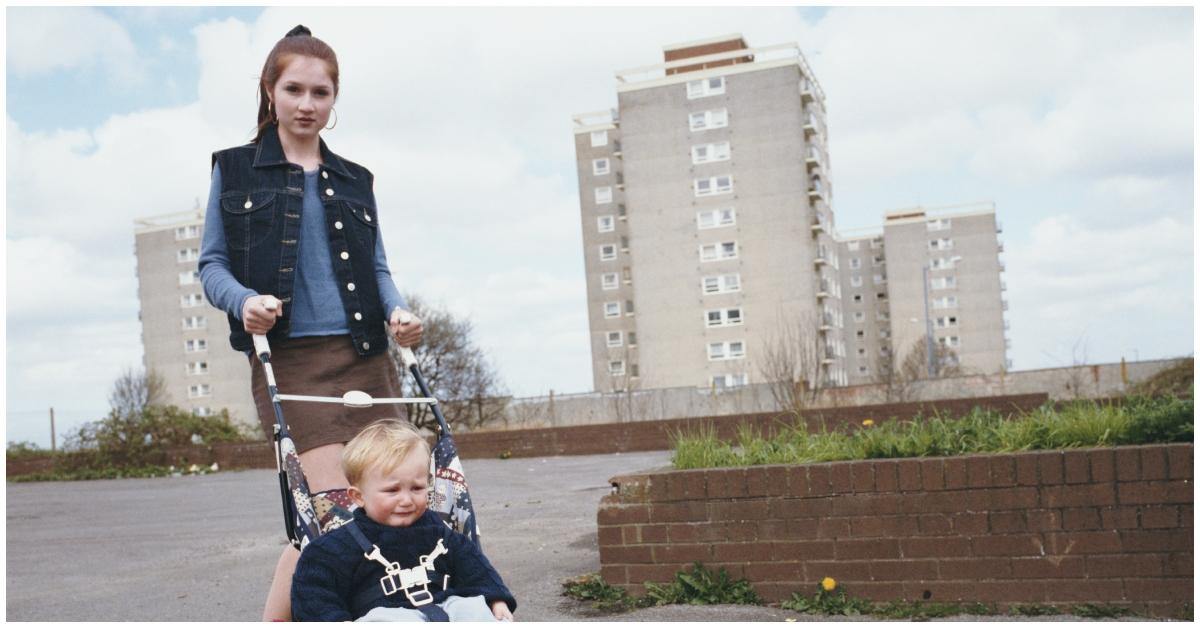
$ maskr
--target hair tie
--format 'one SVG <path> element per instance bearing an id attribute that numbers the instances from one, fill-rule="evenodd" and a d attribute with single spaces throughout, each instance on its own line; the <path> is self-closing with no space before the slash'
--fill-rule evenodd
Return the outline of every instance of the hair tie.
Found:
<path id="1" fill-rule="evenodd" d="M 302 36 L 312 36 L 311 30 L 302 25 L 297 25 L 286 34 L 285 37 Z"/>

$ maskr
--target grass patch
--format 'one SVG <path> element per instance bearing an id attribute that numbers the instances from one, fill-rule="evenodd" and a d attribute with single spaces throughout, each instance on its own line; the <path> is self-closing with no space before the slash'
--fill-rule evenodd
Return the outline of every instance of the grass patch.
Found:
<path id="1" fill-rule="evenodd" d="M 960 615 L 993 615 L 997 614 L 996 606 L 980 603 L 935 602 L 901 600 L 874 605 L 869 614 L 882 618 L 901 619 L 925 619 L 942 618 Z"/>
<path id="2" fill-rule="evenodd" d="M 1080 400 L 1056 409 L 1052 404 L 1012 417 L 998 411 L 975 409 L 958 419 L 938 414 L 906 421 L 871 422 L 854 432 L 823 429 L 811 433 L 799 418 L 792 424 L 781 423 L 769 439 L 751 425 L 739 425 L 734 442 L 721 441 L 712 425 L 672 433 L 673 451 L 672 462 L 676 469 L 727 467 L 772 464 L 792 464 L 879 458 L 900 458 L 988 453 L 1194 441 L 1193 400 L 1169 396 L 1131 398 L 1119 405 Z"/>
<path id="3" fill-rule="evenodd" d="M 1133 610 L 1127 607 L 1111 605 L 1082 604 L 1071 607 L 1071 614 L 1082 617 L 1094 619 L 1103 618 L 1114 618 L 1133 615 L 1135 614 Z"/>
<path id="4" fill-rule="evenodd" d="M 1032 617 L 1037 616 L 1046 616 L 1064 614 L 1064 612 L 1056 607 L 1048 605 L 1029 604 L 1019 605 L 1014 606 L 1009 609 L 1009 614 L 1012 615 Z"/>

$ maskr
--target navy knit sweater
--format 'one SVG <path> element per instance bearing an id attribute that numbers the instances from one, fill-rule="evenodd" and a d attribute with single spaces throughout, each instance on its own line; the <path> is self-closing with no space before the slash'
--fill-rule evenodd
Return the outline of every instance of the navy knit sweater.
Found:
<path id="1" fill-rule="evenodd" d="M 394 607 L 415 608 L 403 591 L 386 596 L 379 580 L 387 574 L 380 562 L 364 559 L 363 550 L 345 527 L 330 531 L 305 547 L 296 568 L 291 591 L 293 619 L 297 621 L 344 621 L 357 619 L 376 607 Z M 448 553 L 435 559 L 436 573 L 429 572 L 428 590 L 433 596 L 433 603 L 440 603 L 453 594 L 462 597 L 483 596 L 490 607 L 494 601 L 504 600 L 512 612 L 516 610 L 516 601 L 496 571 L 478 548 L 464 536 L 448 528 L 434 512 L 428 511 L 410 527 L 392 527 L 378 524 L 367 517 L 363 508 L 354 511 L 354 521 L 370 542 L 379 547 L 384 558 L 405 568 L 419 566 L 419 556 L 431 554 L 441 539 Z"/>

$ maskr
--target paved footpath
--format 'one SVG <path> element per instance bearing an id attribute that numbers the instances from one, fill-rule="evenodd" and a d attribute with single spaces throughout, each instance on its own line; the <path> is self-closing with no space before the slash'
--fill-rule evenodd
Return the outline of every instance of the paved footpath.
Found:
<path id="1" fill-rule="evenodd" d="M 269 470 L 220 472 L 209 476 L 76 482 L 7 484 L 6 620 L 13 621 L 257 621 L 276 560 L 285 544 L 276 473 Z M 482 529 L 483 547 L 518 599 L 517 621 L 803 621 L 839 619 L 759 607 L 735 606 L 703 607 L 669 606 L 616 615 L 599 615 L 584 604 L 560 596 L 562 580 L 599 569 L 596 535 L 596 512 L 600 498 L 610 490 L 608 479 L 617 474 L 668 466 L 670 452 L 642 452 L 629 454 L 463 461 Z"/>

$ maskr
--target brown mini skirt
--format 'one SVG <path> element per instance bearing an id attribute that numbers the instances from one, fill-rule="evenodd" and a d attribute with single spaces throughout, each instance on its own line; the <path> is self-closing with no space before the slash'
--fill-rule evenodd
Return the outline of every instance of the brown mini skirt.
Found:
<path id="1" fill-rule="evenodd" d="M 360 390 L 376 398 L 403 396 L 394 363 L 387 352 L 364 357 L 359 356 L 348 335 L 290 338 L 272 345 L 271 363 L 278 390 L 281 394 L 340 397 L 349 390 Z M 347 442 L 369 423 L 382 418 L 404 418 L 402 406 L 395 404 L 382 404 L 367 408 L 351 408 L 341 404 L 316 402 L 284 401 L 281 405 L 284 418 L 297 449 L 301 453 L 324 445 Z M 275 414 L 268 392 L 263 366 L 257 356 L 251 355 L 252 390 L 260 422 L 269 440 L 274 438 Z"/>

